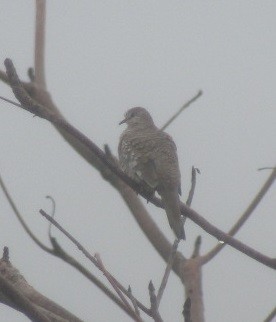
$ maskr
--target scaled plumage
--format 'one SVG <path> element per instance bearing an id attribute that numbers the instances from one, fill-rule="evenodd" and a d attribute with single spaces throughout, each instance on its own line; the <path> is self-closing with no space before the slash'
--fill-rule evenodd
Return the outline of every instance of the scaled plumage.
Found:
<path id="1" fill-rule="evenodd" d="M 128 128 L 121 135 L 118 149 L 120 165 L 123 171 L 138 182 L 148 185 L 151 189 L 156 190 L 160 195 L 165 208 L 169 223 L 176 235 L 180 239 L 185 239 L 185 234 L 183 224 L 181 218 L 179 194 L 181 194 L 181 177 L 178 163 L 177 152 L 175 144 L 170 136 L 156 127 L 149 112 L 145 109 L 141 107 L 134 107 L 127 111 L 124 120 L 119 124 L 126 123 Z"/>

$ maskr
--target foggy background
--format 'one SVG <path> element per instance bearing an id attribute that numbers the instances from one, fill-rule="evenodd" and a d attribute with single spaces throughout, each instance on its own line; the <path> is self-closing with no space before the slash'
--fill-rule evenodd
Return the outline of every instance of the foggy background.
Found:
<path id="1" fill-rule="evenodd" d="M 276 1 L 125 1 L 77 1 L 47 1 L 46 46 L 46 72 L 48 88 L 57 105 L 68 120 L 101 147 L 107 143 L 116 155 L 120 132 L 125 128 L 118 125 L 127 109 L 134 106 L 143 106 L 149 110 L 157 126 L 162 126 L 181 106 L 201 89 L 204 94 L 166 129 L 176 141 L 182 175 L 183 198 L 185 202 L 190 186 L 190 173 L 193 165 L 200 169 L 192 207 L 213 224 L 225 231 L 233 225 L 269 176 L 270 171 L 257 171 L 259 167 L 274 166 L 275 161 L 276 113 Z M 41 207 L 47 212 L 51 212 L 51 205 L 45 196 L 49 194 L 55 198 L 57 204 L 56 219 L 93 254 L 99 252 L 107 269 L 126 286 L 131 285 L 134 295 L 145 304 L 149 306 L 148 283 L 152 279 L 155 286 L 159 286 L 165 265 L 139 229 L 117 192 L 66 143 L 49 123 L 13 106 L 0 101 L 0 172 L 19 209 L 35 234 L 47 243 L 48 223 L 37 213 Z M 34 244 L 22 229 L 1 191 L 0 196 L 0 247 L 9 246 L 12 263 L 36 289 L 86 321 L 130 321 L 129 317 L 83 277 L 67 265 L 45 253 Z M 276 272 L 227 246 L 216 258 L 203 267 L 203 288 L 206 321 L 218 322 L 247 321 L 263 321 L 275 306 L 276 292 Z M 1 70 L 6 56 L 12 59 L 22 80 L 27 80 L 27 69 L 33 65 L 34 29 L 34 0 L 1 0 L 0 20 Z M 268 256 L 275 256 L 276 235 L 275 230 L 275 183 L 236 238 Z M 184 297 L 180 281 L 172 273 L 160 306 L 160 312 L 165 321 L 183 321 L 181 314 Z M 187 219 L 186 228 L 187 241 L 180 244 L 179 250 L 187 257 L 191 256 L 195 237 L 202 235 L 202 255 L 216 245 L 217 240 Z M 67 251 L 78 258 L 93 273 L 104 281 L 104 277 L 54 228 L 53 234 Z M 164 211 L 148 204 L 147 208 L 163 232 L 173 241 L 173 236 Z M 28 321 L 23 315 L 1 304 L 0 320 L 7 322 Z M 0 82 L 0 95 L 14 99 L 10 89 Z"/>

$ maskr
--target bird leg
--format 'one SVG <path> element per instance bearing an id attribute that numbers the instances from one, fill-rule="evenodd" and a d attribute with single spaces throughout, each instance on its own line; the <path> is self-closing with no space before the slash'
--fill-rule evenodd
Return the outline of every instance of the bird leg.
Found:
<path id="1" fill-rule="evenodd" d="M 147 184 L 144 182 L 142 182 L 141 185 L 141 190 L 143 194 L 146 194 L 146 197 L 147 203 L 154 197 L 155 193 L 155 189 L 151 187 Z"/>

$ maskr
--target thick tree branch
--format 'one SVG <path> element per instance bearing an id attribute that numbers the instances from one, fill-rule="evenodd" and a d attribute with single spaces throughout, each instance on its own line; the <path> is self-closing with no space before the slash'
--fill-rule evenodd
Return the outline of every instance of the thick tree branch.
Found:
<path id="1" fill-rule="evenodd" d="M 148 200 L 157 206 L 162 207 L 161 200 L 155 197 L 151 199 L 141 188 L 138 184 L 128 177 L 115 165 L 108 160 L 104 152 L 100 149 L 90 140 L 78 130 L 58 115 L 51 111 L 49 111 L 42 105 L 34 101 L 26 92 L 21 84 L 11 60 L 6 58 L 5 63 L 8 77 L 14 93 L 24 109 L 36 115 L 49 121 L 61 129 L 67 132 L 93 152 L 102 163 L 133 189 Z M 181 206 L 181 210 L 183 215 L 188 217 L 207 232 L 218 239 L 219 241 L 223 241 L 252 258 L 269 267 L 276 269 L 276 259 L 270 258 L 236 240 L 232 237 L 226 234 L 211 224 L 193 210 L 188 208 L 187 206 L 182 203 Z"/>
<path id="2" fill-rule="evenodd" d="M 17 269 L 15 269 L 5 255 L 0 260 L 0 300 L 5 304 L 10 306 L 15 309 L 19 310 L 31 319 L 31 321 L 42 322 L 47 321 L 64 322 L 68 321 L 77 322 L 82 322 L 81 320 L 66 310 L 38 292 L 30 285 L 27 282 Z M 8 301 L 2 300 L 1 294 L 4 294 Z"/>
<path id="3" fill-rule="evenodd" d="M 188 297 L 185 302 L 184 304 L 183 311 L 184 322 L 192 322 L 191 317 L 191 299 Z"/>
<path id="4" fill-rule="evenodd" d="M 10 306 L 26 315 L 31 321 L 47 322 L 51 322 L 51 320 L 43 313 L 27 298 L 23 295 L 8 281 L 0 274 L 0 287 L 1 293 L 3 293 L 10 301 Z M 2 303 L 7 304 L 7 301 Z"/>
<path id="5" fill-rule="evenodd" d="M 119 179 L 117 175 L 108 168 L 101 160 L 91 147 L 88 147 L 72 134 L 57 125 L 52 123 L 64 138 L 85 160 L 99 171 L 102 175 L 121 195 L 140 227 L 154 247 L 166 262 L 168 259 L 172 245 L 167 239 L 150 216 L 140 199 L 138 198 L 136 193 L 123 181 Z M 46 111 L 50 111 L 52 115 L 53 115 L 66 121 L 57 108 L 51 99 L 50 95 L 45 95 L 45 92 L 39 92 L 35 96 L 41 101 L 45 103 L 46 107 L 42 106 Z M 173 266 L 173 270 L 177 273 L 178 269 L 177 268 L 179 262 L 185 258 L 178 251 L 176 257 L 176 262 Z M 38 104 L 36 101 L 32 100 L 34 104 Z M 30 92 L 36 92 L 34 89 Z M 106 157 L 104 153 L 102 157 Z M 106 158 L 110 161 L 110 158 Z M 101 153 L 103 152 L 99 149 Z M 10 80 L 9 83 L 11 85 Z M 25 88 L 24 84 L 23 88 Z"/>

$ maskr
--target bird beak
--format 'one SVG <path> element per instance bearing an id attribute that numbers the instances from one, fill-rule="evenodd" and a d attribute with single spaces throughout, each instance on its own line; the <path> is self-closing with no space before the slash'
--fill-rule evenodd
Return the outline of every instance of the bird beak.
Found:
<path id="1" fill-rule="evenodd" d="M 126 123 L 127 119 L 126 117 L 125 119 L 123 119 L 120 123 L 119 121 L 119 125 Z"/>

